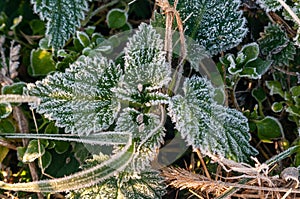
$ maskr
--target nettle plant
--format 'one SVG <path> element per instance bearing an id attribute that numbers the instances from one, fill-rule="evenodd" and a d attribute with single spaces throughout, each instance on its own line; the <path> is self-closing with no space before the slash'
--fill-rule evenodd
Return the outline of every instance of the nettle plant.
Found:
<path id="1" fill-rule="evenodd" d="M 56 179 L 25 183 L 8 184 L 1 181 L 1 188 L 19 191 L 46 192 L 78 190 L 69 194 L 70 199 L 79 194 L 82 197 L 88 197 L 95 194 L 105 198 L 131 197 L 138 198 L 156 198 L 163 195 L 165 186 L 162 179 L 155 170 L 151 169 L 151 163 L 157 155 L 158 150 L 164 141 L 165 131 L 164 127 L 165 119 L 168 114 L 186 142 L 194 148 L 199 148 L 204 155 L 215 154 L 240 161 L 247 161 L 250 156 L 256 155 L 257 151 L 249 144 L 250 137 L 247 119 L 241 112 L 220 105 L 214 100 L 215 90 L 210 81 L 206 77 L 195 76 L 186 79 L 182 87 L 183 95 L 168 94 L 169 84 L 171 80 L 171 67 L 166 61 L 162 38 L 151 25 L 141 24 L 138 29 L 128 41 L 124 50 L 124 67 L 100 54 L 92 54 L 92 56 L 82 56 L 76 61 L 64 72 L 57 72 L 34 84 L 28 84 L 26 91 L 29 96 L 37 96 L 41 102 L 29 104 L 39 113 L 55 121 L 55 126 L 64 127 L 66 133 L 74 135 L 54 134 L 17 135 L 17 137 L 36 138 L 58 140 L 75 140 L 91 144 L 114 146 L 111 156 L 101 154 L 86 162 L 86 169 L 70 176 Z M 88 189 L 80 189 L 88 186 Z"/>
<path id="2" fill-rule="evenodd" d="M 61 49 L 85 17 L 89 2 L 85 0 L 64 0 L 60 1 L 32 0 L 34 10 L 43 20 L 47 20 L 45 46 L 52 46 L 54 56 L 73 57 L 70 66 L 63 72 L 53 72 L 40 81 L 26 85 L 23 99 L 34 99 L 29 105 L 38 113 L 55 122 L 55 126 L 63 128 L 66 134 L 26 134 L 6 135 L 6 138 L 28 138 L 33 139 L 21 158 L 25 162 L 31 162 L 42 159 L 47 153 L 45 145 L 41 140 L 72 141 L 79 142 L 97 148 L 106 150 L 96 154 L 90 159 L 86 159 L 81 171 L 64 177 L 31 182 L 10 184 L 0 180 L 0 189 L 30 192 L 59 192 L 68 191 L 67 198 L 161 198 L 166 192 L 166 186 L 156 167 L 152 165 L 164 143 L 164 139 L 169 132 L 165 128 L 166 117 L 169 117 L 173 123 L 172 127 L 194 150 L 199 149 L 205 156 L 215 155 L 241 162 L 249 162 L 251 156 L 257 155 L 257 151 L 250 145 L 249 120 L 239 111 L 225 106 L 217 102 L 216 96 L 219 91 L 207 77 L 198 75 L 186 77 L 178 91 L 173 91 L 176 80 L 171 64 L 166 60 L 163 37 L 154 26 L 165 26 L 163 14 L 156 13 L 152 26 L 143 22 L 129 38 L 117 59 L 109 59 L 108 52 L 111 48 L 102 43 L 103 37 L 87 28 L 82 31 L 77 31 L 73 39 L 82 55 L 78 57 L 71 55 L 70 51 Z M 190 65 L 196 72 L 200 71 L 198 63 L 202 59 L 203 47 L 207 54 L 214 55 L 237 46 L 247 34 L 246 21 L 238 9 L 241 2 L 237 0 L 193 0 L 191 1 L 179 1 L 177 9 L 181 18 L 185 19 L 185 33 L 199 43 L 196 47 L 187 42 L 187 49 Z M 243 46 L 236 54 L 225 54 L 220 60 L 228 72 L 226 77 L 231 83 L 228 87 L 234 91 L 238 81 L 242 78 L 258 80 L 274 65 L 282 67 L 290 64 L 296 53 L 295 45 L 299 45 L 299 38 L 295 37 L 293 42 L 279 25 L 269 23 L 258 41 Z M 292 87 L 289 91 L 284 91 L 278 81 L 267 81 L 266 85 L 271 91 L 270 95 L 278 94 L 285 100 L 272 104 L 273 112 L 282 112 L 284 103 L 288 105 L 287 111 L 295 123 L 299 126 L 299 86 Z M 278 135 L 271 135 L 271 139 L 280 136 L 283 130 L 277 119 L 266 115 L 260 110 L 259 116 L 247 115 L 254 122 L 260 139 L 272 142 L 264 133 L 267 126 L 278 127 Z M 108 25 L 112 28 L 130 28 L 127 22 L 127 11 L 118 8 L 110 11 L 107 16 Z M 282 8 L 280 1 L 267 1 L 259 0 L 258 4 L 267 11 L 276 11 Z M 266 97 L 259 88 L 253 90 L 252 95 L 258 102 L 260 109 Z M 42 54 L 51 58 L 51 51 L 46 47 L 32 52 L 32 59 Z M 11 110 L 11 105 L 6 102 L 5 107 Z M 6 99 L 16 97 L 9 95 Z M 286 17 L 292 20 L 286 12 Z M 47 54 L 42 50 L 48 49 Z M 296 4 L 294 10 L 300 5 Z"/>

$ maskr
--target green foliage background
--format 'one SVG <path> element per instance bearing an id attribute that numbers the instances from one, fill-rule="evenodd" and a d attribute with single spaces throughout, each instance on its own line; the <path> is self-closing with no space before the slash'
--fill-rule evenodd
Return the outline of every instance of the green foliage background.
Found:
<path id="1" fill-rule="evenodd" d="M 300 75 L 299 26 L 282 7 L 277 1 L 202 0 L 180 1 L 177 6 L 178 14 L 184 22 L 185 34 L 199 43 L 190 53 L 194 58 L 183 69 L 184 76 L 190 79 L 185 82 L 183 88 L 183 95 L 170 96 L 163 92 L 159 93 L 172 78 L 169 69 L 176 69 L 175 62 L 170 67 L 166 61 L 164 52 L 157 51 L 163 48 L 163 38 L 159 38 L 146 24 L 164 28 L 165 14 L 161 8 L 155 6 L 155 2 L 142 0 L 133 1 L 125 0 L 102 1 L 72 0 L 49 1 L 43 0 L 1 0 L 0 5 L 0 67 L 1 94 L 29 94 L 43 99 L 40 105 L 15 102 L 16 103 L 0 103 L 0 133 L 14 136 L 18 133 L 37 133 L 52 135 L 40 141 L 33 139 L 25 141 L 20 139 L 21 135 L 12 139 L 0 138 L 0 180 L 8 183 L 33 181 L 29 164 L 36 164 L 36 172 L 40 179 L 59 178 L 102 163 L 110 158 L 104 154 L 91 154 L 83 144 L 78 142 L 78 136 L 70 142 L 60 136 L 70 132 L 81 135 L 83 131 L 88 134 L 103 130 L 134 131 L 133 140 L 142 146 L 133 162 L 141 170 L 136 171 L 129 167 L 117 175 L 100 182 L 99 186 L 76 190 L 62 195 L 69 198 L 87 198 L 95 196 L 114 198 L 122 196 L 129 198 L 167 198 L 174 197 L 175 191 L 170 188 L 167 193 L 161 177 L 155 171 L 148 167 L 156 153 L 154 149 L 171 140 L 179 132 L 193 149 L 198 148 L 205 154 L 214 153 L 238 161 L 251 162 L 249 157 L 256 155 L 261 162 L 269 161 L 272 156 L 299 144 L 300 122 Z M 199 74 L 199 67 L 196 63 L 204 57 L 210 57 L 216 64 L 225 86 L 224 103 L 220 105 L 215 102 L 214 96 L 217 91 L 210 82 Z M 121 32 L 134 29 L 143 26 L 153 34 L 134 36 L 117 59 L 113 62 L 103 58 L 100 54 L 109 55 L 112 49 L 120 45 L 116 35 Z M 166 124 L 151 139 L 146 136 L 161 122 L 147 108 L 149 103 L 154 106 L 164 104 L 169 115 Z M 190 149 L 175 162 L 174 166 L 183 167 L 185 163 L 192 164 L 193 151 Z M 300 166 L 300 154 L 298 150 L 290 159 L 282 162 L 283 167 Z M 6 192 L 0 187 L 0 194 L 22 198 L 38 196 L 29 192 Z M 286 1 L 299 18 L 299 1 Z M 124 102 L 131 106 L 119 114 L 120 118 L 115 124 L 115 119 Z M 154 41 L 153 46 L 145 52 L 140 50 L 148 42 Z M 141 115 L 149 124 L 145 126 L 141 126 L 137 119 Z M 209 157 L 205 157 L 211 173 L 216 172 L 209 162 Z M 180 197 L 186 197 L 187 191 L 180 191 Z M 89 112 L 91 103 L 97 112 Z M 108 141 L 113 142 L 113 137 L 104 137 Z M 121 99 L 121 103 L 111 100 L 115 98 Z M 140 140 L 147 139 L 151 140 L 146 144 Z M 280 168 L 276 168 L 274 173 L 281 173 Z M 123 134 L 113 134 L 115 139 Z M 174 19 L 173 28 L 178 24 Z M 140 134 L 142 128 L 147 133 Z M 93 135 L 86 140 L 93 140 Z M 36 108 L 34 116 L 32 108 Z M 122 151 L 120 147 L 114 151 Z M 86 79 L 93 79 L 87 83 Z"/>

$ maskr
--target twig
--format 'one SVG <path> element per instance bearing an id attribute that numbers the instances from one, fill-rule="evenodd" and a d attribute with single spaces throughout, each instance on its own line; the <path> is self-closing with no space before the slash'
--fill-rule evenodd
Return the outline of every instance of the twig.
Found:
<path id="1" fill-rule="evenodd" d="M 205 163 L 202 156 L 200 149 L 197 149 L 195 150 L 199 158 L 205 173 L 209 180 L 210 179 L 211 181 L 211 177 L 208 171 Z"/>
<path id="2" fill-rule="evenodd" d="M 194 190 L 189 189 L 189 193 L 190 192 L 197 197 L 201 199 L 205 199 L 204 198 L 200 196 L 200 195 L 193 191 Z"/>
<path id="3" fill-rule="evenodd" d="M 210 180 L 207 178 L 203 176 L 196 174 L 195 174 L 184 169 L 171 167 L 172 168 L 169 168 L 163 169 L 163 176 L 165 176 L 168 182 L 169 181 L 170 181 L 170 185 L 174 186 L 174 187 L 182 189 L 186 188 L 191 189 L 198 189 L 206 187 L 206 188 L 202 190 L 208 190 L 210 187 L 210 190 L 224 189 L 225 190 L 229 188 L 229 187 L 233 187 L 252 190 L 263 191 L 279 192 L 286 193 L 286 192 L 293 193 L 300 193 L 299 189 L 282 188 L 276 187 L 267 187 L 251 185 L 240 184 L 238 183 L 224 182 L 219 180 L 218 181 Z"/>
<path id="4" fill-rule="evenodd" d="M 277 0 L 283 7 L 291 16 L 296 22 L 300 27 L 300 19 L 298 17 L 286 3 L 282 0 Z"/>
<path id="5" fill-rule="evenodd" d="M 9 148 L 7 149 L 17 150 L 17 147 L 14 145 L 4 140 L 0 139 L 0 145 Z"/>
<path id="6" fill-rule="evenodd" d="M 297 78 L 300 74 L 297 72 L 293 72 L 285 70 L 284 69 L 277 66 L 273 66 L 275 69 L 279 71 L 288 75 L 295 76 L 297 76 Z"/>
<path id="7" fill-rule="evenodd" d="M 17 121 L 18 127 L 20 132 L 25 133 L 29 133 L 29 127 L 28 122 L 24 114 L 20 108 L 21 107 L 14 107 L 13 112 L 13 116 L 16 121 Z M 28 164 L 32 178 L 33 181 L 38 181 L 39 179 L 36 166 L 34 162 L 32 162 Z M 22 139 L 23 145 L 23 146 L 27 146 L 28 144 L 28 139 Z M 43 199 L 44 197 L 42 193 L 37 193 L 37 195 L 39 199 Z"/>
<path id="8" fill-rule="evenodd" d="M 179 63 L 176 69 L 177 75 L 175 72 L 173 79 L 174 80 L 175 78 L 176 82 L 174 89 L 174 94 L 178 90 L 180 83 L 181 75 L 183 71 L 183 69 L 184 61 L 187 55 L 186 45 L 185 41 L 183 24 L 179 13 L 176 9 L 177 4 L 179 0 L 174 0 L 174 6 L 171 6 L 168 1 L 169 0 L 156 0 L 157 5 L 161 7 L 164 12 L 166 16 L 166 21 L 165 42 L 165 46 L 164 48 L 167 54 L 167 60 L 171 66 L 172 60 L 173 44 L 172 39 L 173 33 L 172 29 L 174 16 L 175 16 L 179 32 L 180 42 L 180 58 Z"/>

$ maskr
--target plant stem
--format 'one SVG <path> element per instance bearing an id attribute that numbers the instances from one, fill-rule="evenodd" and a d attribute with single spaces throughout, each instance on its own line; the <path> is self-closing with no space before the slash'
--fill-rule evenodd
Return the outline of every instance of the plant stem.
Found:
<path id="1" fill-rule="evenodd" d="M 134 154 L 135 148 L 135 143 L 132 143 L 132 140 L 130 139 L 122 151 L 115 155 L 114 155 L 108 160 L 96 166 L 86 170 L 64 177 L 56 179 L 36 181 L 34 182 L 20 183 L 16 183 L 12 184 L 0 181 L 0 188 L 6 190 L 18 191 L 33 192 L 60 192 L 72 190 L 89 187 L 98 183 L 115 175 L 119 171 L 124 170 L 127 165 L 131 163 Z"/>
<path id="2" fill-rule="evenodd" d="M 211 177 L 208 171 L 205 163 L 202 156 L 200 149 L 196 149 L 196 152 L 198 156 L 203 167 L 205 173 L 208 179 L 209 178 L 211 181 Z"/>
<path id="3" fill-rule="evenodd" d="M 17 150 L 17 147 L 14 145 L 4 140 L 0 139 L 0 146 L 3 146 L 9 148 L 7 149 Z"/>

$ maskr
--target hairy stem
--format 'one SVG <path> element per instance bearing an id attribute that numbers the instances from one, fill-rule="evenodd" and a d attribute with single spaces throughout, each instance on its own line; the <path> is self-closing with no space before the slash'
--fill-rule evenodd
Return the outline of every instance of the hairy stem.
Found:
<path id="1" fill-rule="evenodd" d="M 126 146 L 125 146 L 121 152 L 117 154 L 112 156 L 108 161 L 103 162 L 103 163 L 91 168 L 66 177 L 55 179 L 24 183 L 19 183 L 11 184 L 0 181 L 0 188 L 2 189 L 15 191 L 36 192 L 60 192 L 78 189 L 92 186 L 110 177 L 114 176 L 116 172 L 123 170 L 131 161 L 134 154 L 135 144 L 131 142 L 132 140 L 130 139 Z"/>

